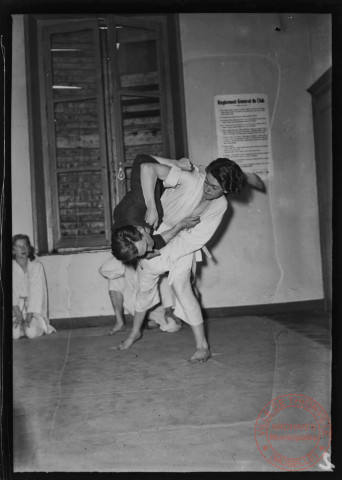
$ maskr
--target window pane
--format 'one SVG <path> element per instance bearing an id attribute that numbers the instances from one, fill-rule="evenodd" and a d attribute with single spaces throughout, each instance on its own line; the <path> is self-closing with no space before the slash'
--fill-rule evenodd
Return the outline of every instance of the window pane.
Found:
<path id="1" fill-rule="evenodd" d="M 58 158 L 58 149 L 70 148 L 74 149 L 79 148 L 99 149 L 99 131 L 97 105 L 97 101 L 84 101 L 80 102 L 59 102 L 54 107 L 54 116 L 57 151 Z"/>
<path id="2" fill-rule="evenodd" d="M 65 169 L 74 168 L 85 169 L 90 166 L 100 168 L 100 148 L 85 148 L 79 147 L 77 148 L 57 148 L 57 168 Z"/>
<path id="3" fill-rule="evenodd" d="M 61 234 L 63 237 L 92 235 L 105 233 L 105 224 L 103 204 L 103 197 L 101 175 L 100 171 L 85 171 L 81 172 L 59 173 L 57 177 L 58 179 L 58 192 Z"/>
<path id="4" fill-rule="evenodd" d="M 51 34 L 50 38 L 52 74 L 53 94 L 54 98 L 69 96 L 96 96 L 96 69 L 94 59 L 94 46 L 92 30 L 88 29 L 86 30 Z"/>
<path id="5" fill-rule="evenodd" d="M 57 189 L 61 233 L 62 237 L 93 235 L 105 233 L 105 220 L 101 163 L 99 140 L 97 102 L 92 101 L 64 102 L 59 102 L 55 105 L 54 116 L 56 143 Z"/>
<path id="6" fill-rule="evenodd" d="M 131 164 L 138 153 L 146 153 L 152 155 L 163 155 L 162 125 L 161 121 L 160 102 L 158 97 L 149 97 L 123 96 L 121 104 L 123 123 L 123 136 L 125 156 L 125 162 Z"/>
<path id="7" fill-rule="evenodd" d="M 118 53 L 119 63 L 119 68 L 120 84 L 122 88 L 143 91 L 149 90 L 158 91 L 159 85 L 157 55 L 157 47 L 156 34 L 154 30 L 121 26 L 116 26 L 116 49 Z"/>

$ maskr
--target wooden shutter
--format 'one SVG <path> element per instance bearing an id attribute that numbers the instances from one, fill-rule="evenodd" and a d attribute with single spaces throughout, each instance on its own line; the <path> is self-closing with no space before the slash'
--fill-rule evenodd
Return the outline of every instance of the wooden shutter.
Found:
<path id="1" fill-rule="evenodd" d="M 98 20 L 69 21 L 64 24 L 51 25 L 43 27 L 45 85 L 47 112 L 47 131 L 51 188 L 51 215 L 50 222 L 53 234 L 55 248 L 92 246 L 110 244 L 111 211 L 108 178 L 109 180 L 105 129 L 100 42 Z"/>

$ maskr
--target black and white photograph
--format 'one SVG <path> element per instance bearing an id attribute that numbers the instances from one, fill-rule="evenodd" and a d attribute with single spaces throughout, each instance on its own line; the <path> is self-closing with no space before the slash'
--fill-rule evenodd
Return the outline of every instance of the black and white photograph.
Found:
<path id="1" fill-rule="evenodd" d="M 10 183 L 12 259 L 11 277 L 12 345 L 12 414 L 13 472 L 117 472 L 334 472 L 332 404 L 332 192 L 333 188 L 332 141 L 333 15 L 328 11 L 206 11 L 181 8 L 115 9 L 115 1 L 107 9 L 93 2 L 91 10 L 14 12 L 11 16 L 10 109 Z M 1 37 L 3 61 L 7 38 Z"/>

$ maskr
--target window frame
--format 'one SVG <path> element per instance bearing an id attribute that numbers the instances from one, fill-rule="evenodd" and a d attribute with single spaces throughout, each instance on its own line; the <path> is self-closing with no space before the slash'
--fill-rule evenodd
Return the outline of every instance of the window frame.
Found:
<path id="1" fill-rule="evenodd" d="M 56 244 L 56 227 L 54 227 L 54 213 L 56 209 L 54 202 L 58 201 L 56 193 L 54 201 L 50 180 L 51 169 L 43 159 L 50 158 L 46 123 L 45 118 L 47 114 L 47 100 L 44 85 L 44 69 L 40 68 L 44 53 L 44 48 L 48 48 L 44 39 L 44 28 L 48 27 L 68 28 L 68 23 L 106 21 L 107 25 L 124 22 L 129 26 L 153 26 L 158 29 L 163 52 L 158 51 L 158 62 L 163 62 L 163 66 L 158 68 L 161 75 L 165 74 L 162 82 L 164 91 L 161 97 L 164 103 L 160 107 L 167 129 L 164 133 L 165 156 L 176 158 L 187 156 L 186 128 L 182 63 L 180 56 L 180 38 L 177 14 L 97 15 L 25 15 L 25 32 L 27 81 L 29 128 L 29 141 L 32 194 L 34 239 L 39 254 L 62 253 L 66 252 L 108 249 L 110 244 L 110 227 L 105 238 L 86 236 L 83 242 L 77 236 L 77 247 L 73 247 L 69 237 L 67 241 Z M 108 122 L 108 115 L 112 115 L 112 109 L 119 98 L 118 91 L 107 92 L 104 88 L 103 99 L 106 105 L 109 99 L 110 108 L 104 108 L 105 133 L 104 144 L 107 149 L 106 162 L 108 169 L 106 174 L 108 185 L 108 197 L 103 199 L 107 205 L 110 226 L 112 211 L 122 195 L 116 172 L 117 166 L 124 158 L 121 149 L 124 140 L 116 141 L 123 126 L 117 122 Z M 99 67 L 99 76 L 112 68 L 109 64 Z M 109 123 L 114 125 L 115 132 L 111 131 Z M 174 46 L 170 55 L 170 44 Z"/>

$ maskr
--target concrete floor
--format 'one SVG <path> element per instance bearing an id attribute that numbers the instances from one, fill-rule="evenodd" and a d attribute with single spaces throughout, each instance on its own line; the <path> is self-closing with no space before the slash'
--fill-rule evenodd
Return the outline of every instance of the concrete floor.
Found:
<path id="1" fill-rule="evenodd" d="M 265 405 L 275 397 L 290 393 L 302 394 L 312 398 L 330 414 L 331 356 L 329 317 L 315 312 L 269 317 L 243 317 L 212 319 L 208 320 L 208 331 L 213 357 L 206 364 L 190 365 L 187 360 L 193 350 L 192 334 L 188 325 L 174 335 L 153 330 L 144 332 L 143 338 L 127 351 L 119 351 L 115 348 L 125 335 L 106 336 L 107 327 L 61 330 L 56 334 L 34 340 L 22 339 L 13 343 L 14 379 L 14 472 L 42 471 L 46 472 L 69 471 L 84 472 L 165 471 L 280 471 L 264 459 L 257 448 L 254 431 L 256 419 Z M 317 464 L 309 470 L 318 471 L 322 468 Z"/>

